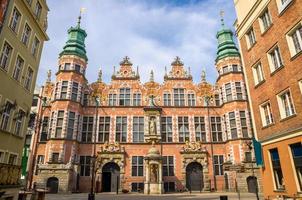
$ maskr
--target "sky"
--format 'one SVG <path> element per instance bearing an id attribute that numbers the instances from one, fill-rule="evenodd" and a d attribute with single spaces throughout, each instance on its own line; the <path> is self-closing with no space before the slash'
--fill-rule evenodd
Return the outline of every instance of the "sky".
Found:
<path id="1" fill-rule="evenodd" d="M 207 80 L 213 83 L 217 77 L 217 72 L 215 68 L 215 61 L 217 49 L 217 44 L 216 33 L 221 28 L 220 15 L 220 11 L 224 9 L 225 15 L 225 25 L 233 30 L 233 24 L 236 18 L 234 7 L 233 0 L 47 0 L 48 5 L 50 10 L 48 16 L 48 28 L 47 33 L 50 39 L 49 41 L 45 42 L 40 63 L 37 85 L 45 83 L 47 70 L 52 69 L 52 77 L 53 81 L 58 68 L 58 57 L 67 39 L 67 30 L 72 26 L 76 26 L 81 7 L 86 9 L 82 16 L 81 27 L 87 31 L 86 46 L 88 61 L 88 67 L 86 73 L 87 80 L 91 83 L 97 80 L 97 72 L 101 67 L 103 74 L 103 81 L 109 84 L 113 70 L 114 65 L 119 69 L 119 63 L 125 56 L 129 56 L 135 70 L 138 65 L 142 83 L 148 82 L 151 70 L 154 70 L 155 81 L 162 83 L 165 71 L 165 65 L 170 72 L 172 62 L 176 56 L 180 57 L 186 68 L 190 67 L 194 82 L 199 83 L 202 70 L 206 70 Z"/>

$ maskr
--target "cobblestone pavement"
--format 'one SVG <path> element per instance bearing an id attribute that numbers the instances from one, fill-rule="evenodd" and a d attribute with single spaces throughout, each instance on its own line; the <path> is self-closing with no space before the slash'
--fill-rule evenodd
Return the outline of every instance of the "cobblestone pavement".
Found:
<path id="1" fill-rule="evenodd" d="M 236 193 L 205 193 L 199 194 L 201 193 L 196 193 L 188 194 L 190 193 L 175 194 L 153 195 L 131 194 L 106 194 L 102 193 L 104 194 L 96 194 L 96 200 L 131 200 L 135 199 L 140 200 L 191 200 L 189 199 L 196 200 L 220 200 L 219 196 L 222 195 L 226 195 L 228 196 L 228 200 L 256 200 L 256 198 L 255 194 L 245 193 L 239 195 Z M 86 193 L 82 193 L 78 194 L 47 194 L 46 196 L 46 200 L 83 200 L 88 199 L 88 194 Z"/>

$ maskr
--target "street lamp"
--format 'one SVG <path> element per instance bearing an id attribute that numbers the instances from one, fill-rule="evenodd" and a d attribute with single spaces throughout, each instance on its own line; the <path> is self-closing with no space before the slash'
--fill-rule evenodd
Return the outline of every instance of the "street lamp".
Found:
<path id="1" fill-rule="evenodd" d="M 93 143 L 93 155 L 91 159 L 92 168 L 91 170 L 92 174 L 91 183 L 90 193 L 88 195 L 88 200 L 95 200 L 95 193 L 94 188 L 95 178 L 95 174 L 96 156 L 96 140 L 97 130 L 98 114 L 98 110 L 100 103 L 100 98 L 97 96 L 95 96 L 96 113 L 95 122 L 94 140 Z"/>
<path id="2" fill-rule="evenodd" d="M 248 141 L 244 144 L 246 144 L 250 151 L 252 151 L 253 147 L 253 145 L 252 141 Z M 257 178 L 256 181 L 256 186 L 255 191 L 256 199 L 259 200 L 258 187 Z M 254 177 L 255 179 L 254 164 L 253 159 L 252 161 L 252 176 L 255 181 Z"/>
<path id="3" fill-rule="evenodd" d="M 214 185 L 214 189 L 216 192 L 217 186 L 215 172 L 214 161 L 214 157 L 213 152 L 214 154 L 213 142 L 213 138 L 212 131 L 210 123 L 210 116 L 209 111 L 210 101 L 213 100 L 213 95 L 208 94 L 204 94 L 206 95 L 204 96 L 206 104 L 207 110 L 208 126 L 210 134 L 209 133 L 210 137 L 210 142 L 212 162 L 213 175 Z"/>
<path id="4" fill-rule="evenodd" d="M 43 88 L 41 91 L 41 95 L 35 97 L 39 98 L 39 102 L 37 112 L 37 116 L 35 121 L 36 121 L 34 129 L 35 129 L 34 134 L 37 136 L 31 139 L 35 139 L 31 142 L 33 142 L 34 146 L 32 158 L 31 168 L 29 172 L 27 175 L 25 186 L 26 184 L 25 188 L 28 190 L 30 190 L 32 186 L 34 171 L 36 164 L 36 160 L 38 145 L 40 135 L 40 131 L 42 122 L 41 116 L 42 118 L 42 113 L 47 105 L 47 97 L 45 97 L 41 96 L 43 92 Z M 29 178 L 28 176 L 29 174 Z"/>

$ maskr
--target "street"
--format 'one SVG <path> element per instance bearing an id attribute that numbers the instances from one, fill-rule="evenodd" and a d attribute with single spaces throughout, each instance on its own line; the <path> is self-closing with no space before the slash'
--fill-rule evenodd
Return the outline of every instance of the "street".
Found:
<path id="1" fill-rule="evenodd" d="M 226 195 L 228 196 L 228 200 L 251 200 L 256 199 L 255 195 L 250 193 L 244 193 L 240 194 L 240 198 L 237 193 L 196 193 L 188 194 L 190 193 L 174 194 L 153 195 L 133 194 L 119 194 L 117 195 L 112 193 L 108 193 L 104 194 L 105 193 L 101 194 L 97 194 L 96 196 L 96 200 L 131 200 L 135 199 L 144 200 L 177 200 L 196 199 L 201 200 L 199 199 L 210 200 L 219 200 L 219 196 L 222 195 Z M 60 199 L 73 200 L 80 200 L 87 199 L 88 195 L 87 193 L 81 193 L 79 194 L 47 194 L 46 196 L 46 200 L 56 200 Z"/>

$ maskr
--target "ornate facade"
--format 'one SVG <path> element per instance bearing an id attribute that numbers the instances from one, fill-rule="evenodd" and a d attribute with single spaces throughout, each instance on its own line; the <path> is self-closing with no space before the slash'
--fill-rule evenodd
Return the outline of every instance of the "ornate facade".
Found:
<path id="1" fill-rule="evenodd" d="M 34 180 L 38 184 L 49 188 L 53 192 L 73 192 L 77 191 L 86 192 L 90 189 L 92 172 L 91 167 L 94 151 L 96 155 L 96 172 L 95 191 L 104 192 L 126 189 L 132 191 L 143 191 L 147 193 L 158 193 L 190 190 L 194 191 L 227 190 L 234 190 L 238 186 L 241 191 L 247 190 L 247 179 L 253 175 L 250 167 L 253 163 L 253 154 L 246 144 L 252 137 L 252 132 L 245 86 L 239 53 L 233 41 L 233 33 L 224 27 L 217 34 L 219 44 L 216 63 L 216 67 L 219 75 L 215 85 L 208 84 L 204 71 L 200 83 L 194 83 L 190 71 L 178 56 L 171 64 L 171 70 L 165 74 L 163 83 L 154 82 L 154 75 L 151 71 L 149 83 L 141 83 L 138 69 L 133 69 L 131 59 L 126 56 L 120 63 L 120 67 L 114 70 L 110 83 L 103 83 L 101 70 L 97 82 L 89 84 L 85 76 L 85 72 L 87 68 L 87 60 L 84 42 L 87 33 L 78 25 L 74 28 L 69 29 L 69 38 L 59 58 L 58 69 L 55 82 L 47 81 L 42 90 L 42 94 L 48 100 L 41 110 L 41 120 L 45 122 L 36 135 L 41 138 L 37 144 L 36 166 Z"/>

